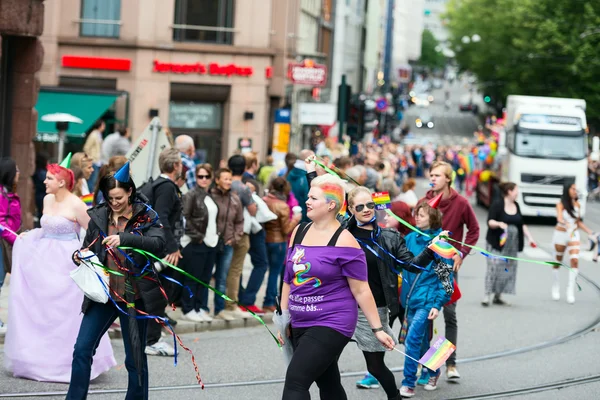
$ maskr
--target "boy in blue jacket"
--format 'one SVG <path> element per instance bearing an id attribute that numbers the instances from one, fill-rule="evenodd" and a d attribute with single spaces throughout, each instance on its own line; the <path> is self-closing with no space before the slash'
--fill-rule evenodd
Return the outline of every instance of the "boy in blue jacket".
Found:
<path id="1" fill-rule="evenodd" d="M 431 321 L 437 318 L 443 306 L 450 300 L 450 296 L 444 289 L 432 265 L 429 265 L 426 269 L 417 274 L 404 271 L 401 298 L 401 303 L 405 307 L 408 329 L 405 340 L 405 349 L 408 356 L 418 360 L 428 350 L 430 338 L 428 332 Z M 418 205 L 415 211 L 416 227 L 433 238 L 442 231 L 442 213 L 430 204 L 424 202 Z M 404 378 L 400 392 L 402 397 L 413 397 L 415 393 L 418 363 L 406 356 L 404 368 Z M 430 238 L 413 232 L 405 237 L 407 247 L 414 254 L 418 254 L 430 244 Z M 437 382 L 440 374 L 439 370 L 430 372 L 428 382 L 423 389 L 431 391 L 437 389 Z M 424 366 L 422 376 L 429 372 Z M 443 260 L 450 265 L 452 260 Z"/>

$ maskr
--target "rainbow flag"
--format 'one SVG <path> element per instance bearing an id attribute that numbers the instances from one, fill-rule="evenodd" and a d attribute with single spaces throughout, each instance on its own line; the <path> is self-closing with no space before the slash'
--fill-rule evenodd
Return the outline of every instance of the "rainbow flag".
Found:
<path id="1" fill-rule="evenodd" d="M 346 216 L 347 212 L 347 203 L 345 200 L 338 214 L 342 216 Z"/>
<path id="2" fill-rule="evenodd" d="M 459 254 L 462 257 L 461 253 L 449 243 L 444 241 L 438 240 L 438 241 L 429 245 L 428 248 L 433 251 L 441 257 L 447 259 L 451 259 L 455 254 Z"/>
<path id="3" fill-rule="evenodd" d="M 376 206 L 376 210 L 385 210 L 391 208 L 391 201 L 390 197 L 389 192 L 376 192 L 378 193 L 373 193 L 372 196 L 374 202 Z"/>
<path id="4" fill-rule="evenodd" d="M 438 370 L 455 350 L 456 349 L 455 345 L 440 335 L 436 340 L 433 345 L 418 362 L 433 371 Z"/>
<path id="5" fill-rule="evenodd" d="M 508 235 L 506 230 L 504 230 L 500 237 L 500 239 L 499 243 L 502 248 L 506 243 Z"/>
<path id="6" fill-rule="evenodd" d="M 93 205 L 93 195 L 91 192 L 90 194 L 84 195 L 79 198 L 89 207 L 92 207 Z"/>

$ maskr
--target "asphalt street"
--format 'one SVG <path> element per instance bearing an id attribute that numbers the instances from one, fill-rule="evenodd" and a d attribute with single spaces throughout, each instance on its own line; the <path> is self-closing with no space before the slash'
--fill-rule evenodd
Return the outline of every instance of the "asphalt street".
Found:
<path id="1" fill-rule="evenodd" d="M 565 379 L 600 374 L 600 366 L 597 362 L 597 351 L 600 340 L 598 332 L 593 331 L 562 344 L 514 355 L 505 355 L 501 353 L 562 338 L 598 321 L 600 296 L 598 290 L 580 278 L 581 289 L 574 305 L 568 305 L 564 300 L 557 302 L 550 300 L 551 275 L 550 266 L 521 262 L 518 266 L 517 296 L 507 296 L 510 307 L 492 306 L 484 309 L 481 305 L 486 258 L 473 254 L 466 259 L 460 275 L 460 283 L 463 296 L 458 305 L 459 332 L 458 355 L 462 377 L 457 383 L 449 383 L 442 379 L 436 392 L 427 392 L 417 389 L 417 397 L 424 399 L 446 399 L 523 388 Z M 171 358 L 149 357 L 151 399 L 279 399 L 281 395 L 285 373 L 282 355 L 264 327 L 254 327 L 211 332 L 184 334 L 182 338 L 195 354 L 206 388 L 202 391 L 195 382 L 194 371 L 188 354 L 181 352 L 176 368 Z M 355 387 L 355 381 L 361 378 L 366 368 L 361 353 L 352 342 L 346 348 L 340 360 L 340 368 L 344 374 L 343 383 L 350 399 L 385 399 L 383 389 L 360 390 Z M 63 397 L 67 385 L 35 382 L 14 378 L 4 371 L 0 375 L 0 398 L 28 395 L 34 399 Z M 93 382 L 92 389 L 100 392 L 89 397 L 101 399 L 122 399 L 127 382 L 127 372 L 121 364 Z M 597 398 L 600 394 L 600 383 L 574 387 L 520 397 L 525 399 L 580 398 Z M 529 226 L 541 248 L 526 248 L 522 257 L 548 261 L 552 229 L 549 224 L 535 225 Z M 597 264 L 591 262 L 591 253 L 583 253 L 581 273 L 600 284 L 600 271 Z M 400 354 L 391 351 L 386 358 L 390 367 L 401 368 L 404 360 Z M 121 340 L 112 340 L 113 348 L 119 364 L 125 359 Z M 444 335 L 444 324 L 442 317 L 434 323 L 437 334 Z M 476 208 L 478 219 L 482 226 L 486 218 L 486 210 Z M 593 229 L 600 230 L 600 218 L 587 218 Z M 471 358 L 495 354 L 495 359 L 475 361 Z M 568 271 L 562 270 L 563 295 Z M 591 215 L 599 215 L 600 207 L 593 204 Z M 401 385 L 402 373 L 396 371 L 397 383 Z M 313 387 L 313 398 L 318 398 L 318 391 Z M 106 390 L 117 390 L 116 394 L 101 392 Z M 46 396 L 45 392 L 54 392 L 57 396 Z M 425 185 L 421 182 L 421 192 Z"/>
<path id="2" fill-rule="evenodd" d="M 459 109 L 460 98 L 468 94 L 470 86 L 467 82 L 455 81 L 453 84 L 445 83 L 444 88 L 431 90 L 434 100 L 428 107 L 412 106 L 405 112 L 405 117 L 403 122 L 409 126 L 411 134 L 406 142 L 412 144 L 421 144 L 432 143 L 445 145 L 464 144 L 465 140 L 471 140 L 473 137 L 473 133 L 477 128 L 479 124 L 477 117 L 472 112 L 460 112 Z M 417 128 L 414 121 L 425 113 L 429 113 L 433 116 L 434 128 Z M 445 88 L 448 88 L 450 95 L 450 105 L 447 110 L 444 104 L 444 96 Z"/>

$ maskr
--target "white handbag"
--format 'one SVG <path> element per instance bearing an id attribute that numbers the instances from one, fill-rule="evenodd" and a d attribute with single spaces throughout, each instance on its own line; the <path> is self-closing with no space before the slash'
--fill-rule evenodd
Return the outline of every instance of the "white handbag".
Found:
<path id="1" fill-rule="evenodd" d="M 77 285 L 90 300 L 100 303 L 107 303 L 108 299 L 109 282 L 110 278 L 109 274 L 102 268 L 98 258 L 92 251 L 81 252 L 82 261 L 80 265 L 75 269 L 70 272 L 70 276 Z"/>
<path id="2" fill-rule="evenodd" d="M 259 196 L 255 193 L 251 196 L 257 205 L 257 212 L 255 217 L 260 224 L 265 223 L 277 219 L 277 215 L 272 212 L 269 208 L 265 201 Z"/>

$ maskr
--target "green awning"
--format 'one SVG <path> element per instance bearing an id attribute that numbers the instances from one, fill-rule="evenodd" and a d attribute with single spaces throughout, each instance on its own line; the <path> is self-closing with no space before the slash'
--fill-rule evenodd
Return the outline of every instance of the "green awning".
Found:
<path id="1" fill-rule="evenodd" d="M 56 127 L 56 122 L 46 122 L 41 119 L 42 115 L 57 113 L 67 113 L 79 118 L 84 122 L 82 124 L 70 123 L 67 133 L 67 136 L 71 138 L 82 138 L 91 127 L 114 103 L 118 96 L 117 94 L 102 94 L 58 92 L 40 90 L 38 101 L 35 107 L 38 112 L 37 133 L 36 141 L 56 142 L 58 139 Z"/>

